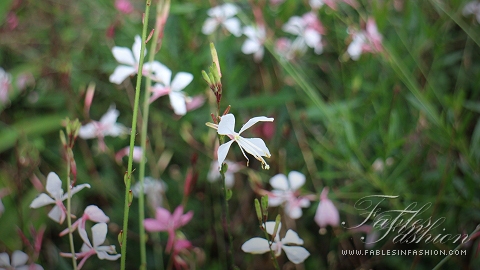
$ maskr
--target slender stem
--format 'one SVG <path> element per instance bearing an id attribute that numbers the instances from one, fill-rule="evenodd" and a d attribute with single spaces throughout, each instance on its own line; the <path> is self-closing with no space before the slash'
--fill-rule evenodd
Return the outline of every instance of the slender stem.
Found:
<path id="1" fill-rule="evenodd" d="M 72 227 L 71 214 L 71 183 L 70 179 L 71 169 L 71 159 L 73 159 L 73 153 L 71 149 L 68 145 L 66 154 L 67 158 L 67 221 L 69 234 L 69 238 L 70 246 L 72 257 L 72 261 L 73 269 L 76 270 L 77 268 L 77 264 L 76 260 L 75 249 L 73 239 Z"/>
<path id="2" fill-rule="evenodd" d="M 277 260 L 275 253 L 272 249 L 271 247 L 272 245 L 272 241 L 270 241 L 270 237 L 265 228 L 266 228 L 266 224 L 264 224 L 262 230 L 264 233 L 266 238 L 269 242 L 269 247 L 271 256 L 274 263 L 275 269 L 280 270 L 280 267 Z"/>
<path id="3" fill-rule="evenodd" d="M 125 183 L 126 187 L 125 192 L 124 217 L 121 244 L 121 269 L 125 270 L 128 228 L 128 220 L 130 203 L 130 192 L 132 172 L 133 160 L 133 153 L 135 141 L 136 129 L 139 104 L 140 91 L 143 71 L 143 67 L 146 36 L 147 36 L 147 29 L 149 17 L 149 13 L 151 4 L 151 0 L 146 0 L 146 5 L 143 25 L 142 36 L 142 41 L 140 53 L 140 57 L 138 66 L 136 87 L 135 92 L 135 98 L 133 111 L 132 126 L 130 140 L 130 146 L 127 173 L 125 179 Z"/>
<path id="4" fill-rule="evenodd" d="M 222 188 L 222 193 L 224 207 L 223 208 L 224 229 L 226 234 L 228 235 L 227 250 L 226 249 L 227 257 L 227 265 L 228 269 L 236 269 L 233 257 L 233 237 L 230 232 L 229 228 L 230 222 L 229 211 L 229 207 L 227 195 L 227 191 L 225 183 L 224 164 L 222 164 L 222 169 L 220 173 L 221 174 Z"/>

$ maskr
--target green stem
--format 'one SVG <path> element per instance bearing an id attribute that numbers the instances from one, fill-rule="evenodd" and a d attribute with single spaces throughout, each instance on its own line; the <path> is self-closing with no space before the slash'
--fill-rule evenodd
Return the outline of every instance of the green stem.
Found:
<path id="1" fill-rule="evenodd" d="M 142 34 L 142 42 L 141 46 L 139 64 L 138 63 L 137 79 L 133 112 L 132 125 L 130 140 L 130 144 L 128 164 L 127 174 L 125 178 L 125 186 L 126 184 L 125 193 L 124 215 L 121 245 L 121 269 L 125 270 L 128 228 L 128 220 L 130 203 L 130 192 L 132 171 L 133 161 L 133 153 L 135 141 L 136 129 L 139 105 L 139 101 L 141 84 L 143 71 L 143 67 L 146 36 L 147 36 L 147 29 L 149 17 L 149 13 L 151 4 L 151 0 L 146 0 L 146 4 L 144 20 Z"/>
<path id="2" fill-rule="evenodd" d="M 227 195 L 227 191 L 226 187 L 225 182 L 224 164 L 222 164 L 222 168 L 220 172 L 221 176 L 222 186 L 222 191 L 223 203 L 224 205 L 223 210 L 224 228 L 225 232 L 228 236 L 227 249 L 227 265 L 228 269 L 236 269 L 236 268 L 233 257 L 233 237 L 230 232 L 229 228 L 230 222 L 229 211 L 229 207 Z"/>
<path id="3" fill-rule="evenodd" d="M 70 247 L 72 255 L 72 261 L 73 269 L 76 270 L 77 268 L 77 264 L 76 260 L 75 249 L 73 239 L 72 227 L 71 214 L 71 182 L 70 178 L 71 170 L 71 160 L 69 159 L 73 159 L 73 153 L 71 149 L 68 145 L 67 148 L 67 154 L 66 152 L 67 158 L 67 222 L 68 226 L 69 236 Z"/>
<path id="4" fill-rule="evenodd" d="M 262 230 L 264 233 L 266 238 L 269 243 L 270 254 L 272 258 L 275 268 L 275 269 L 280 270 L 280 267 L 277 260 L 275 253 L 272 249 L 271 247 L 272 245 L 272 241 L 270 241 L 270 237 L 266 230 L 266 224 L 263 224 L 263 226 Z M 277 233 L 278 235 L 278 232 Z"/>

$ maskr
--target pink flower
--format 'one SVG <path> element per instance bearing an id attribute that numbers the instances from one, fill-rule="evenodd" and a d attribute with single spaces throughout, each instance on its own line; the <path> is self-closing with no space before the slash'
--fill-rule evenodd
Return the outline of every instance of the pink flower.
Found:
<path id="1" fill-rule="evenodd" d="M 105 242 L 108 229 L 107 224 L 102 222 L 95 225 L 91 227 L 92 234 L 93 246 L 88 238 L 87 234 L 85 230 L 79 230 L 80 236 L 84 242 L 81 249 L 81 253 L 76 253 L 75 256 L 78 259 L 82 259 L 78 265 L 78 269 L 80 270 L 83 265 L 88 258 L 93 255 L 97 254 L 99 259 L 104 260 L 104 259 L 114 261 L 121 257 L 121 255 L 116 253 L 114 245 L 106 246 L 99 246 Z M 71 258 L 73 254 L 69 253 L 60 253 L 61 256 Z"/>
<path id="2" fill-rule="evenodd" d="M 324 228 L 328 225 L 333 227 L 338 226 L 339 222 L 339 213 L 337 209 L 334 205 L 331 200 L 329 200 L 327 196 L 328 194 L 328 188 L 324 188 L 320 196 L 320 202 L 316 211 L 314 219 L 317 224 L 318 224 L 320 228 Z"/>
<path id="3" fill-rule="evenodd" d="M 119 11 L 125 14 L 129 14 L 133 12 L 133 6 L 130 1 L 126 0 L 116 0 L 115 3 L 115 8 Z"/>
<path id="4" fill-rule="evenodd" d="M 189 269 L 187 262 L 181 257 L 182 252 L 183 253 L 187 253 L 188 255 L 188 250 L 192 248 L 193 247 L 190 241 L 189 241 L 185 239 L 176 239 L 173 249 L 173 255 L 172 253 L 173 258 L 174 268 L 177 269 Z"/>
<path id="5" fill-rule="evenodd" d="M 89 205 L 91 206 L 87 206 L 82 217 L 72 224 L 72 231 L 74 231 L 78 226 L 79 230 L 85 230 L 85 224 L 87 220 L 90 220 L 94 222 L 109 222 L 109 217 L 105 215 L 105 214 L 99 207 L 94 205 Z M 59 235 L 62 236 L 66 235 L 68 232 L 68 228 L 64 229 Z"/>
<path id="6" fill-rule="evenodd" d="M 348 48 L 347 52 L 353 60 L 358 60 L 361 54 L 365 52 L 375 53 L 383 51 L 382 40 L 382 35 L 378 31 L 375 21 L 371 18 L 369 18 L 366 25 L 366 29 L 359 32 L 354 31 L 352 34 L 353 39 Z"/>
<path id="7" fill-rule="evenodd" d="M 42 193 L 34 199 L 30 205 L 30 207 L 35 209 L 49 204 L 56 204 L 49 213 L 48 216 L 53 220 L 61 224 L 62 224 L 66 216 L 67 211 L 64 205 L 63 206 L 63 201 L 68 198 L 68 193 L 64 194 L 62 187 L 62 182 L 56 173 L 50 172 L 47 177 L 46 190 L 48 194 Z M 71 189 L 70 195 L 72 196 L 81 190 L 86 187 L 90 189 L 90 184 L 81 184 L 83 185 L 78 185 Z"/>
<path id="8" fill-rule="evenodd" d="M 269 201 L 269 206 L 275 206 L 284 205 L 284 209 L 285 213 L 293 219 L 297 219 L 302 216 L 302 212 L 301 208 L 304 208 L 310 206 L 310 202 L 307 198 L 301 197 L 299 195 L 298 189 L 305 184 L 305 176 L 301 173 L 296 171 L 292 171 L 288 174 L 288 178 L 282 174 L 278 174 L 271 178 L 269 182 L 272 187 L 275 188 L 272 192 L 268 193 Z"/>
<path id="9" fill-rule="evenodd" d="M 191 111 L 201 107 L 205 102 L 205 97 L 202 95 L 196 95 L 198 96 L 191 97 L 187 97 L 185 101 L 186 101 L 186 109 L 187 111 Z"/>
<path id="10" fill-rule="evenodd" d="M 303 15 L 302 17 L 296 16 L 291 17 L 287 22 L 282 28 L 285 32 L 298 36 L 296 38 L 300 40 L 304 43 L 309 47 L 313 48 L 316 54 L 320 54 L 323 52 L 322 35 L 326 32 L 323 26 L 315 13 L 310 12 Z"/>
<path id="11" fill-rule="evenodd" d="M 9 12 L 6 19 L 7 23 L 8 26 L 10 30 L 14 30 L 18 25 L 19 21 L 18 18 L 14 12 Z"/>
<path id="12" fill-rule="evenodd" d="M 167 253 L 171 251 L 174 245 L 175 239 L 175 230 L 183 226 L 189 222 L 193 217 L 193 210 L 183 215 L 183 206 L 178 206 L 172 214 L 167 210 L 159 206 L 156 210 L 156 214 L 155 219 L 150 218 L 144 219 L 144 226 L 147 231 L 152 232 L 157 232 L 164 231 L 168 232 L 169 236 L 166 249 Z"/>
<path id="13" fill-rule="evenodd" d="M 128 146 L 120 150 L 115 154 L 115 159 L 119 164 L 122 160 L 122 158 L 129 155 L 130 147 Z M 134 146 L 133 155 L 133 161 L 140 163 L 143 153 L 143 152 L 142 148 L 138 146 Z"/>

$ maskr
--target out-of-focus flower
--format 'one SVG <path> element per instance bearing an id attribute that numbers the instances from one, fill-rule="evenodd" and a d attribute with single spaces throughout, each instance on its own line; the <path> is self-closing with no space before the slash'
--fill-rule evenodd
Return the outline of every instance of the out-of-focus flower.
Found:
<path id="1" fill-rule="evenodd" d="M 394 159 L 390 157 L 386 159 L 385 162 L 381 158 L 377 158 L 373 163 L 372 165 L 372 169 L 377 172 L 381 172 L 384 170 L 385 166 L 385 165 L 390 166 L 393 164 L 394 160 Z"/>
<path id="2" fill-rule="evenodd" d="M 168 232 L 169 236 L 168 243 L 167 241 L 166 251 L 169 252 L 171 251 L 174 245 L 175 239 L 175 230 L 183 226 L 189 222 L 193 217 L 193 213 L 194 212 L 190 211 L 183 215 L 183 206 L 178 206 L 172 214 L 167 210 L 159 206 L 156 210 L 156 214 L 155 219 L 150 218 L 144 219 L 144 226 L 147 231 L 152 232 L 157 232 L 164 231 Z"/>
<path id="3" fill-rule="evenodd" d="M 115 155 L 115 161 L 116 159 L 117 163 L 121 163 L 123 157 L 128 156 L 129 154 L 130 148 L 131 147 L 127 146 L 118 151 Z M 140 163 L 143 153 L 143 151 L 141 147 L 139 146 L 134 146 L 133 153 L 133 161 Z"/>
<path id="4" fill-rule="evenodd" d="M 112 48 L 112 53 L 114 57 L 119 63 L 123 64 L 116 67 L 113 73 L 109 78 L 110 82 L 117 84 L 121 84 L 126 78 L 137 73 L 140 56 L 141 46 L 141 36 L 137 35 L 134 43 L 131 51 L 129 48 L 116 46 Z M 145 52 L 146 55 L 146 49 Z"/>
<path id="5" fill-rule="evenodd" d="M 155 179 L 151 177 L 144 177 L 144 193 L 151 208 L 155 209 L 162 206 L 163 200 L 163 195 L 166 191 L 167 187 L 164 181 Z M 132 188 L 133 195 L 136 197 L 139 197 L 140 191 L 141 186 L 139 180 Z"/>
<path id="6" fill-rule="evenodd" d="M 92 255 L 97 254 L 98 259 L 105 260 L 103 259 L 114 261 L 121 257 L 121 254 L 116 254 L 115 245 L 105 246 L 99 246 L 105 242 L 108 229 L 107 224 L 102 222 L 95 225 L 91 227 L 92 234 L 93 246 L 88 238 L 87 234 L 85 230 L 79 230 L 79 234 L 84 242 L 81 249 L 81 253 L 76 253 L 75 256 L 78 259 L 82 259 L 78 265 L 78 269 L 80 270 L 83 266 L 86 260 Z M 61 256 L 71 258 L 73 254 L 69 253 L 60 253 Z"/>
<path id="7" fill-rule="evenodd" d="M 223 163 L 233 142 L 237 142 L 244 156 L 247 160 L 247 165 L 248 167 L 249 160 L 245 153 L 246 152 L 252 155 L 261 162 L 264 169 L 269 169 L 269 166 L 261 156 L 270 157 L 271 155 L 264 141 L 259 138 L 243 138 L 240 134 L 258 122 L 270 122 L 274 121 L 274 118 L 268 118 L 264 116 L 256 117 L 252 118 L 244 125 L 237 134 L 234 130 L 235 126 L 235 118 L 233 114 L 228 114 L 221 117 L 221 119 L 218 125 L 212 125 L 212 127 L 216 128 L 219 135 L 225 135 L 231 139 L 230 141 L 219 146 L 217 153 L 219 170 L 220 170 Z"/>
<path id="8" fill-rule="evenodd" d="M 115 0 L 115 8 L 122 13 L 127 14 L 128 14 L 132 13 L 134 9 L 132 3 L 128 0 Z"/>
<path id="9" fill-rule="evenodd" d="M 191 111 L 196 109 L 202 106 L 205 102 L 205 97 L 202 95 L 196 95 L 198 96 L 190 97 L 186 97 L 186 109 L 187 111 Z"/>
<path id="10" fill-rule="evenodd" d="M 350 56 L 352 60 L 358 60 L 361 54 L 365 52 L 376 53 L 383 51 L 382 40 L 382 35 L 378 31 L 375 21 L 371 18 L 369 18 L 366 25 L 366 30 L 357 32 L 358 31 L 353 31 L 352 35 L 353 39 L 348 48 L 347 52 Z"/>
<path id="11" fill-rule="evenodd" d="M 227 164 L 228 168 L 225 174 L 225 184 L 227 188 L 232 188 L 234 184 L 235 176 L 234 178 L 234 173 L 238 172 L 241 168 L 242 167 L 238 164 L 228 160 L 223 161 Z M 221 177 L 220 173 L 218 169 L 218 161 L 214 160 L 211 164 L 209 171 L 207 175 L 207 180 L 212 183 L 218 181 Z"/>
<path id="12" fill-rule="evenodd" d="M 0 269 L 3 270 L 42 270 L 44 269 L 41 265 L 35 264 L 27 265 L 28 260 L 29 258 L 27 254 L 21 251 L 17 250 L 13 252 L 11 258 L 12 258 L 11 262 L 7 253 L 0 253 Z"/>
<path id="13" fill-rule="evenodd" d="M 34 199 L 30 205 L 30 207 L 35 209 L 49 204 L 56 204 L 49 213 L 48 216 L 53 220 L 61 224 L 62 224 L 66 216 L 67 212 L 66 208 L 63 204 L 63 201 L 68 198 L 68 193 L 64 193 L 62 187 L 62 182 L 56 173 L 50 172 L 47 177 L 46 188 L 48 195 L 46 193 L 42 193 Z M 82 184 L 76 186 L 71 189 L 71 196 L 83 189 L 84 187 L 90 188 L 90 184 Z"/>
<path id="14" fill-rule="evenodd" d="M 328 199 L 327 194 L 328 196 L 328 188 L 324 188 L 320 196 L 320 200 L 314 219 L 320 228 L 326 228 L 328 224 L 333 227 L 338 226 L 339 222 L 339 213 L 337 209 L 334 205 L 332 201 Z"/>
<path id="15" fill-rule="evenodd" d="M 172 253 L 173 258 L 174 268 L 177 269 L 189 269 L 187 262 L 181 257 L 182 252 L 183 253 L 188 253 L 188 250 L 192 248 L 193 247 L 191 243 L 191 242 L 186 239 L 176 239 L 174 244 L 173 251 L 173 255 Z"/>
<path id="16" fill-rule="evenodd" d="M 313 48 L 316 54 L 321 54 L 323 51 L 322 36 L 325 32 L 324 28 L 317 16 L 312 11 L 303 15 L 302 17 L 296 16 L 291 17 L 287 22 L 282 28 L 285 32 L 295 35 L 309 47 Z"/>
<path id="17" fill-rule="evenodd" d="M 4 69 L 0 67 L 0 103 L 3 104 L 8 103 L 9 101 L 9 94 L 11 87 L 11 75 L 4 70 Z"/>
<path id="18" fill-rule="evenodd" d="M 8 13 L 7 16 L 6 20 L 9 30 L 13 30 L 18 27 L 19 22 L 18 18 L 15 13 L 11 11 L 11 12 Z"/>
<path id="19" fill-rule="evenodd" d="M 466 4 L 463 9 L 462 12 L 464 16 L 475 15 L 477 22 L 480 23 L 480 2 L 476 1 L 473 1 Z"/>
<path id="20" fill-rule="evenodd" d="M 105 214 L 98 206 L 92 205 L 88 205 L 84 211 L 84 213 L 81 218 L 80 218 L 72 224 L 72 231 L 73 231 L 78 228 L 80 230 L 85 230 L 85 224 L 87 220 L 90 220 L 94 222 L 109 222 L 109 217 L 105 215 Z M 68 232 L 68 228 L 64 229 L 59 235 L 62 236 L 66 235 Z"/>
<path id="21" fill-rule="evenodd" d="M 303 240 L 299 237 L 297 233 L 290 229 L 286 233 L 285 237 L 281 241 L 277 233 L 274 240 L 271 244 L 271 248 L 274 252 L 277 257 L 281 255 L 281 251 L 283 248 L 288 259 L 292 262 L 296 264 L 302 263 L 310 254 L 304 247 L 298 246 L 304 244 Z M 244 252 L 255 254 L 262 254 L 270 251 L 270 242 L 263 238 L 255 237 L 245 242 L 241 247 Z M 271 221 L 267 222 L 265 228 L 268 234 L 272 235 L 274 232 L 275 222 Z M 280 232 L 281 222 L 279 225 L 278 232 Z M 294 244 L 292 246 L 288 244 Z"/>
<path id="22" fill-rule="evenodd" d="M 185 72 L 181 72 L 177 73 L 172 82 L 171 80 L 172 72 L 166 66 L 158 62 L 152 65 L 152 69 L 155 73 L 155 77 L 151 79 L 159 82 L 152 86 L 151 90 L 152 94 L 149 101 L 152 102 L 164 95 L 169 95 L 171 105 L 174 110 L 175 114 L 180 115 L 185 115 L 187 111 L 187 107 L 186 102 L 187 98 L 185 94 L 182 90 L 193 80 L 193 75 L 189 73 Z"/>
<path id="23" fill-rule="evenodd" d="M 284 212 L 288 215 L 293 219 L 297 219 L 302 216 L 302 212 L 301 208 L 304 208 L 310 206 L 310 202 L 307 198 L 299 197 L 299 193 L 298 189 L 305 184 L 305 176 L 301 173 L 296 171 L 292 171 L 288 174 L 288 178 L 282 174 L 278 174 L 272 177 L 269 182 L 271 186 L 275 189 L 268 193 L 269 203 L 270 206 L 275 206 L 284 205 Z"/>
<path id="24" fill-rule="evenodd" d="M 225 3 L 225 4 L 218 6 L 212 8 L 207 11 L 207 13 L 210 18 L 207 19 L 203 25 L 202 30 L 202 34 L 208 35 L 212 33 L 217 29 L 220 24 L 231 33 L 237 37 L 241 36 L 242 33 L 240 20 L 234 16 L 239 12 L 236 6 L 230 3 Z"/>
<path id="25" fill-rule="evenodd" d="M 103 149 L 106 147 L 103 140 L 105 136 L 110 136 L 114 137 L 122 135 L 128 132 L 127 128 L 123 125 L 116 122 L 120 112 L 116 110 L 113 104 L 106 113 L 101 117 L 100 121 L 92 121 L 80 127 L 79 132 L 79 137 L 86 139 L 91 139 L 96 137 L 99 141 L 100 148 Z"/>
<path id="26" fill-rule="evenodd" d="M 278 39 L 275 44 L 275 50 L 278 54 L 286 59 L 286 60 L 291 61 L 302 56 L 306 53 L 307 49 L 307 46 L 303 39 L 299 38 L 297 38 L 292 42 L 290 39 L 282 37 L 282 38 Z"/>
<path id="27" fill-rule="evenodd" d="M 243 32 L 247 37 L 247 38 L 243 44 L 241 49 L 244 54 L 253 54 L 255 61 L 258 62 L 262 60 L 264 53 L 264 44 L 266 37 L 266 32 L 263 26 L 258 25 L 256 26 L 245 26 Z"/>

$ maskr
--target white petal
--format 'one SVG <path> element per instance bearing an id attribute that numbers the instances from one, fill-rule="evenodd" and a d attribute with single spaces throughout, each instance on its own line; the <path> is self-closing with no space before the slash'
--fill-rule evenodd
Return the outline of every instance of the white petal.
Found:
<path id="1" fill-rule="evenodd" d="M 266 230 L 269 235 L 273 235 L 276 221 L 268 221 L 267 223 L 266 221 L 265 228 Z M 275 240 L 278 240 L 278 234 L 281 230 L 281 223 L 279 223 L 279 225 L 276 237 L 275 236 Z"/>
<path id="2" fill-rule="evenodd" d="M 121 254 L 117 254 L 113 255 L 108 254 L 106 251 L 98 251 L 97 254 L 98 258 L 103 260 L 104 259 L 113 261 L 116 260 L 121 257 Z"/>
<path id="3" fill-rule="evenodd" d="M 206 35 L 208 35 L 214 32 L 218 26 L 218 22 L 216 19 L 212 18 L 207 18 L 202 27 L 202 33 Z"/>
<path id="4" fill-rule="evenodd" d="M 91 139 L 96 137 L 97 128 L 96 128 L 95 124 L 92 122 L 80 127 L 79 132 L 79 137 L 85 139 Z"/>
<path id="5" fill-rule="evenodd" d="M 62 184 L 62 182 L 56 173 L 52 172 L 50 172 L 47 177 L 46 189 L 54 199 L 60 199 L 63 193 Z"/>
<path id="6" fill-rule="evenodd" d="M 222 6 L 217 6 L 212 8 L 211 8 L 207 10 L 207 14 L 208 16 L 217 18 L 218 17 L 222 17 L 223 15 L 223 10 Z"/>
<path id="7" fill-rule="evenodd" d="M 28 260 L 28 255 L 21 251 L 17 250 L 12 253 L 12 260 L 11 265 L 14 267 L 21 266 L 26 264 Z"/>
<path id="8" fill-rule="evenodd" d="M 111 125 L 115 124 L 120 113 L 118 110 L 116 110 L 114 105 L 111 105 L 106 113 L 101 117 L 100 122 L 103 125 Z"/>
<path id="9" fill-rule="evenodd" d="M 161 83 L 165 86 L 170 86 L 172 72 L 169 68 L 157 61 L 154 61 L 151 65 L 151 69 L 154 74 L 154 76 L 153 80 L 157 82 Z"/>
<path id="10" fill-rule="evenodd" d="M 92 205 L 88 205 L 90 206 L 87 206 L 84 212 L 85 213 L 89 216 L 89 219 L 95 222 L 107 222 L 109 221 L 109 217 L 105 215 L 105 214 L 98 206 Z"/>
<path id="11" fill-rule="evenodd" d="M 305 37 L 305 42 L 309 47 L 314 48 L 321 42 L 321 35 L 316 31 L 312 29 L 307 29 L 305 32 L 304 39 Z"/>
<path id="12" fill-rule="evenodd" d="M 128 129 L 123 125 L 118 123 L 115 123 L 114 125 L 109 128 L 109 129 L 104 131 L 104 136 L 110 136 L 115 137 L 128 133 Z"/>
<path id="13" fill-rule="evenodd" d="M 283 192 L 281 192 L 282 194 L 279 194 L 275 190 L 271 192 L 275 195 L 269 195 L 268 200 L 269 198 L 268 205 L 274 207 L 281 205 L 285 200 L 283 196 L 282 196 L 283 194 Z M 276 193 L 279 195 L 277 196 L 276 194 L 275 193 Z"/>
<path id="14" fill-rule="evenodd" d="M 139 63 L 141 49 L 142 41 L 141 37 L 138 35 L 135 36 L 135 41 L 132 47 L 132 51 L 135 58 L 136 63 Z M 144 56 L 147 52 L 147 51 L 145 48 L 144 52 Z"/>
<path id="15" fill-rule="evenodd" d="M 219 146 L 217 153 L 218 161 L 218 170 L 220 170 L 223 163 L 228 153 L 230 147 L 234 140 L 230 140 L 230 141 Z"/>
<path id="16" fill-rule="evenodd" d="M 258 39 L 257 34 L 257 29 L 251 26 L 245 26 L 243 29 L 243 34 L 247 36 L 250 39 L 254 39 L 252 40 Z"/>
<path id="17" fill-rule="evenodd" d="M 87 251 L 93 248 L 88 238 L 86 230 L 83 228 L 79 227 L 78 230 L 80 236 L 84 242 L 84 245 L 82 247 L 82 252 L 85 251 Z M 92 228 L 93 230 L 93 227 Z"/>
<path id="18" fill-rule="evenodd" d="M 48 214 L 48 218 L 49 217 L 53 220 L 60 224 L 62 224 L 64 220 L 65 216 L 65 215 L 62 210 L 59 206 L 55 205 Z"/>
<path id="19" fill-rule="evenodd" d="M 290 189 L 294 190 L 298 190 L 300 187 L 304 185 L 305 181 L 305 175 L 302 174 L 302 173 L 295 171 L 291 171 L 288 176 L 288 178 Z"/>
<path id="20" fill-rule="evenodd" d="M 240 37 L 242 33 L 241 24 L 239 19 L 237 18 L 230 18 L 223 22 L 223 25 L 229 32 L 238 37 Z"/>
<path id="21" fill-rule="evenodd" d="M 107 224 L 102 222 L 103 223 L 98 223 L 91 228 L 92 232 L 93 247 L 95 248 L 99 246 L 105 242 L 107 231 Z"/>
<path id="22" fill-rule="evenodd" d="M 303 213 L 300 206 L 292 206 L 288 204 L 285 206 L 285 211 L 289 216 L 289 217 L 293 219 L 297 219 L 301 217 L 303 214 Z"/>
<path id="23" fill-rule="evenodd" d="M 303 245 L 304 241 L 300 238 L 296 232 L 290 229 L 286 232 L 286 233 L 285 237 L 280 241 L 284 244 L 290 244 Z"/>
<path id="24" fill-rule="evenodd" d="M 223 14 L 224 17 L 228 18 L 233 16 L 237 14 L 238 10 L 238 8 L 234 5 L 230 3 L 225 3 L 227 4 L 223 4 L 221 7 Z"/>
<path id="25" fill-rule="evenodd" d="M 171 90 L 174 91 L 179 91 L 183 89 L 189 84 L 190 84 L 193 79 L 193 75 L 189 73 L 185 72 L 179 72 L 174 78 L 172 82 L 171 83 Z"/>
<path id="26" fill-rule="evenodd" d="M 71 189 L 71 193 L 70 191 L 71 196 L 72 196 L 81 190 L 86 187 L 88 188 L 92 187 L 88 184 L 80 184 L 82 185 L 77 185 Z M 68 197 L 68 193 L 65 193 L 61 198 L 62 201 L 66 199 Z"/>
<path id="27" fill-rule="evenodd" d="M 310 254 L 304 247 L 294 246 L 282 246 L 282 248 L 285 252 L 287 256 L 288 259 L 292 262 L 296 264 L 302 263 Z"/>
<path id="28" fill-rule="evenodd" d="M 133 67 L 120 65 L 115 68 L 114 72 L 110 75 L 109 80 L 111 82 L 116 84 L 120 84 L 129 76 L 137 73 L 137 70 Z"/>
<path id="29" fill-rule="evenodd" d="M 232 173 L 227 173 L 229 172 L 225 173 L 225 184 L 227 188 L 232 188 L 234 184 L 234 179 L 235 181 L 234 174 Z"/>
<path id="30" fill-rule="evenodd" d="M 185 115 L 187 111 L 186 107 L 185 98 L 184 94 L 181 92 L 173 92 L 173 91 L 169 93 L 170 103 L 176 115 Z"/>
<path id="31" fill-rule="evenodd" d="M 238 142 L 244 149 L 246 151 L 254 156 L 263 156 L 270 157 L 271 155 L 265 143 L 262 139 L 258 138 L 246 138 L 240 137 Z M 249 143 L 244 143 L 247 142 Z"/>
<path id="32" fill-rule="evenodd" d="M 244 252 L 255 254 L 262 254 L 270 251 L 270 249 L 269 244 L 267 240 L 263 238 L 256 237 L 251 239 L 250 239 L 243 244 L 241 248 Z"/>
<path id="33" fill-rule="evenodd" d="M 274 176 L 269 180 L 270 185 L 275 189 L 279 190 L 286 191 L 289 189 L 289 186 L 287 178 L 284 174 L 278 174 Z"/>
<path id="34" fill-rule="evenodd" d="M 34 208 L 34 209 L 50 204 L 54 204 L 55 202 L 55 200 L 51 198 L 51 197 L 44 193 L 42 193 L 34 199 L 30 205 L 30 208 Z"/>
<path id="35" fill-rule="evenodd" d="M 4 267 L 11 266 L 10 263 L 10 259 L 8 254 L 4 252 L 2 253 L 0 253 L 0 266 Z"/>
<path id="36" fill-rule="evenodd" d="M 301 17 L 297 16 L 293 16 L 288 20 L 286 24 L 283 25 L 282 30 L 288 33 L 295 35 L 302 35 L 305 25 L 304 21 Z"/>
<path id="37" fill-rule="evenodd" d="M 243 44 L 241 49 L 244 54 L 251 54 L 256 52 L 260 50 L 261 46 L 261 45 L 257 40 L 247 39 Z"/>
<path id="38" fill-rule="evenodd" d="M 223 135 L 233 135 L 235 134 L 234 130 L 235 122 L 235 118 L 233 114 L 229 114 L 222 116 L 220 121 L 218 125 L 218 131 L 217 129 L 218 134 Z"/>
<path id="39" fill-rule="evenodd" d="M 247 123 L 243 125 L 239 132 L 240 135 L 243 131 L 244 131 L 252 126 L 258 122 L 273 122 L 274 120 L 274 118 L 270 118 L 263 116 L 259 116 L 261 117 L 255 117 L 250 119 Z"/>
<path id="40" fill-rule="evenodd" d="M 124 64 L 130 66 L 135 66 L 136 64 L 136 62 L 133 55 L 131 50 L 127 48 L 115 46 L 115 47 L 112 48 L 112 53 L 114 57 L 119 63 Z"/>

